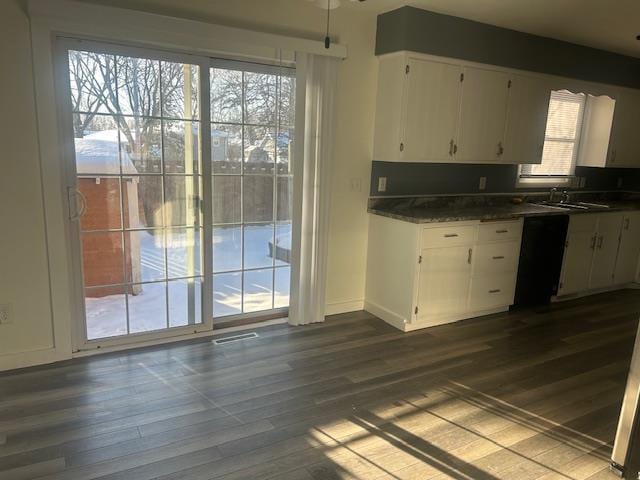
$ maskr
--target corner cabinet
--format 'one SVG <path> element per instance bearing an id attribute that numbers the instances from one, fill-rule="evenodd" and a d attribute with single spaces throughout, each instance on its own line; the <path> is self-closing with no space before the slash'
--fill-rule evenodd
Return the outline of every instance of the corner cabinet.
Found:
<path id="1" fill-rule="evenodd" d="M 586 106 L 577 165 L 595 167 L 640 168 L 640 144 L 637 140 L 637 133 L 640 122 L 640 91 L 619 88 L 610 95 L 587 96 Z"/>
<path id="2" fill-rule="evenodd" d="M 541 78 L 511 73 L 487 66 L 473 66 L 446 59 L 433 59 L 405 52 L 386 55 L 380 58 L 374 142 L 374 159 L 386 161 L 467 163 L 541 163 L 550 90 L 549 85 Z"/>
<path id="3" fill-rule="evenodd" d="M 403 331 L 408 331 L 507 310 L 513 304 L 522 231 L 522 220 L 491 222 L 482 223 L 477 221 L 438 223 L 421 225 L 372 214 L 370 221 L 365 309 Z"/>
<path id="4" fill-rule="evenodd" d="M 624 89 L 617 100 L 615 106 L 608 154 L 606 166 L 625 168 L 640 168 L 640 142 L 638 142 L 638 125 L 640 125 L 640 91 L 628 89 Z"/>
<path id="5" fill-rule="evenodd" d="M 582 214 L 573 215 L 570 220 L 558 293 L 558 297 L 581 295 L 598 292 L 620 287 L 631 283 L 635 280 L 640 259 L 640 212 L 621 212 Z"/>

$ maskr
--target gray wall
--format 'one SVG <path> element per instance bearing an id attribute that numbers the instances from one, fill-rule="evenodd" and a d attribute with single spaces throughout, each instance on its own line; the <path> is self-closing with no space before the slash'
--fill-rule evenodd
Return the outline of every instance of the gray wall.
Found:
<path id="1" fill-rule="evenodd" d="M 412 7 L 403 7 L 378 16 L 375 55 L 405 50 L 519 69 L 563 76 L 597 82 L 640 88 L 640 59 L 490 25 Z"/>
<path id="2" fill-rule="evenodd" d="M 640 59 L 573 44 L 411 7 L 402 7 L 396 10 L 378 16 L 376 47 L 376 55 L 405 50 L 453 58 L 604 83 L 640 88 Z M 516 191 L 517 165 L 480 165 L 404 163 L 374 161 L 372 167 L 371 195 L 417 195 L 479 193 L 478 184 L 480 176 L 487 177 L 486 193 L 503 193 Z M 640 170 L 606 169 L 578 167 L 575 174 L 586 178 L 586 189 L 617 189 L 618 179 L 622 178 L 622 189 L 640 190 Z M 382 176 L 387 177 L 387 190 L 383 193 L 377 192 L 378 178 Z"/>
<path id="3" fill-rule="evenodd" d="M 371 186 L 370 195 L 377 196 L 489 193 L 499 193 L 522 192 L 541 189 L 516 189 L 515 185 L 518 167 L 513 165 L 457 164 L 435 163 L 410 163 L 373 161 L 372 166 Z M 640 169 L 606 169 L 587 167 L 576 167 L 576 176 L 587 178 L 584 190 L 618 190 L 618 179 L 622 179 L 621 190 L 640 190 Z M 387 188 L 385 192 L 378 192 L 377 187 L 379 177 L 387 177 Z M 478 187 L 481 176 L 487 177 L 486 189 L 481 192 Z"/>

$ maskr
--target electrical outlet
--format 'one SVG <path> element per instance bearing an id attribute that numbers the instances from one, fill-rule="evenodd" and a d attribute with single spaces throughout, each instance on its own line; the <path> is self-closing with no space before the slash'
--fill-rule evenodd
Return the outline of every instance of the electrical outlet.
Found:
<path id="1" fill-rule="evenodd" d="M 11 312 L 11 308 L 10 304 L 0 304 L 0 324 L 8 324 L 12 323 Z"/>
<path id="2" fill-rule="evenodd" d="M 486 189 L 487 177 L 483 177 L 485 176 L 479 178 L 479 190 L 484 190 Z"/>
<path id="3" fill-rule="evenodd" d="M 387 187 L 387 177 L 379 177 L 378 180 L 378 192 L 385 192 Z"/>

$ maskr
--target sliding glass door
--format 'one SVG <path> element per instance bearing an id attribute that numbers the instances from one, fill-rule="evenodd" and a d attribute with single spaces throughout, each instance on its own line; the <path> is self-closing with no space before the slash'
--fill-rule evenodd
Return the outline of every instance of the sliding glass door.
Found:
<path id="1" fill-rule="evenodd" d="M 82 308 L 78 345 L 87 347 L 130 341 L 132 336 L 164 336 L 210 329 L 215 321 L 241 318 L 261 312 L 272 315 L 288 307 L 291 241 L 291 167 L 295 86 L 294 70 L 288 68 L 233 62 L 70 40 L 63 47 L 64 73 L 67 81 L 66 125 L 71 141 L 68 186 L 71 229 Z"/>
<path id="2" fill-rule="evenodd" d="M 292 191 L 290 162 L 293 134 L 293 119 L 295 88 L 295 78 L 292 70 L 253 64 L 218 61 L 210 71 L 213 208 L 213 311 L 214 321 L 225 317 L 289 307 L 290 254 L 291 250 L 291 195 Z"/>

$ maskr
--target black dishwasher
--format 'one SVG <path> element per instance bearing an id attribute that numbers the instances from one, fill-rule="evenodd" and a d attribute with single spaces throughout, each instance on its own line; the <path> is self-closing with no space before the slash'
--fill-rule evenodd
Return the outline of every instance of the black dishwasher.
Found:
<path id="1" fill-rule="evenodd" d="M 515 296 L 514 307 L 528 307 L 548 304 L 552 295 L 557 294 L 569 219 L 568 215 L 551 215 L 545 216 L 528 217 L 524 219 L 522 240 Z"/>

